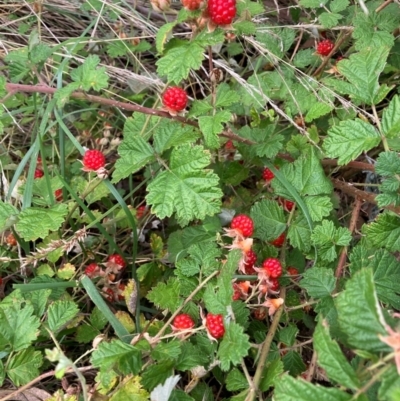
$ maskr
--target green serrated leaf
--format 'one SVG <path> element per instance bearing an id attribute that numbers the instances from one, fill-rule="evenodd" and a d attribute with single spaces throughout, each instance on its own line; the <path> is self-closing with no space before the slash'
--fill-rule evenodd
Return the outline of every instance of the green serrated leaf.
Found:
<path id="1" fill-rule="evenodd" d="M 156 48 L 158 53 L 162 54 L 164 51 L 165 45 L 169 40 L 172 36 L 172 31 L 175 26 L 176 26 L 177 22 L 175 21 L 173 22 L 167 23 L 160 27 L 157 32 L 156 39 Z"/>
<path id="2" fill-rule="evenodd" d="M 392 99 L 387 107 L 383 110 L 382 121 L 382 128 L 384 133 L 386 137 L 390 138 L 394 138 L 399 137 L 400 133 L 400 97 L 396 94 Z"/>
<path id="3" fill-rule="evenodd" d="M 334 260 L 337 256 L 337 246 L 348 246 L 352 238 L 350 231 L 344 227 L 335 228 L 333 221 L 323 220 L 321 225 L 316 227 L 315 228 L 311 236 L 311 239 L 317 247 L 319 254 L 323 260 L 330 262 Z"/>
<path id="4" fill-rule="evenodd" d="M 309 196 L 305 197 L 304 201 L 307 207 L 311 217 L 312 221 L 321 221 L 325 217 L 329 215 L 333 207 L 332 203 L 330 198 L 326 196 Z"/>
<path id="5" fill-rule="evenodd" d="M 384 46 L 373 48 L 366 48 L 357 53 L 351 55 L 349 59 L 342 60 L 337 67 L 339 71 L 351 84 L 353 89 L 349 94 L 357 100 L 370 105 L 375 103 L 375 99 L 379 90 L 379 75 L 384 69 L 389 52 L 389 48 Z"/>
<path id="6" fill-rule="evenodd" d="M 337 342 L 331 339 L 326 322 L 320 320 L 315 330 L 313 338 L 314 340 L 314 348 L 317 353 L 318 363 L 325 371 L 330 379 L 338 383 L 342 386 L 355 390 L 359 389 L 360 382 L 354 370 L 342 352 Z"/>
<path id="7" fill-rule="evenodd" d="M 108 399 L 111 401 L 149 401 L 149 393 L 142 388 L 139 377 L 135 376 L 136 377 L 126 377 L 120 384 L 117 390 L 113 392 L 112 396 Z"/>
<path id="8" fill-rule="evenodd" d="M 12 205 L 11 204 L 0 201 L 0 232 L 1 232 L 7 229 L 16 223 L 18 214 L 19 213 L 17 209 Z"/>
<path id="9" fill-rule="evenodd" d="M 74 318 L 78 314 L 79 310 L 76 304 L 72 301 L 56 301 L 49 306 L 48 311 L 48 324 L 49 328 L 53 333 L 57 331 L 68 322 Z"/>
<path id="10" fill-rule="evenodd" d="M 290 241 L 290 244 L 294 247 L 299 249 L 300 251 L 307 252 L 311 249 L 311 230 L 309 226 L 305 217 L 300 214 L 290 225 L 288 231 L 287 237 Z"/>
<path id="11" fill-rule="evenodd" d="M 147 298 L 156 305 L 164 309 L 168 309 L 173 312 L 181 305 L 182 301 L 179 295 L 180 293 L 180 285 L 179 281 L 175 278 L 170 278 L 167 283 L 160 282 L 148 293 Z"/>
<path id="12" fill-rule="evenodd" d="M 125 374 L 138 374 L 142 366 L 141 352 L 135 347 L 118 340 L 113 340 L 110 342 L 101 342 L 97 349 L 92 353 L 91 362 L 94 367 L 100 368 L 104 371 L 115 367 Z"/>
<path id="13" fill-rule="evenodd" d="M 255 228 L 254 237 L 266 241 L 270 241 L 279 237 L 286 229 L 286 219 L 283 210 L 276 201 L 268 200 L 263 200 L 253 205 L 251 209 L 251 216 L 254 222 Z"/>
<path id="14" fill-rule="evenodd" d="M 221 362 L 220 366 L 223 371 L 227 371 L 231 368 L 231 364 L 236 365 L 240 363 L 243 357 L 247 356 L 250 346 L 249 339 L 248 335 L 244 333 L 243 327 L 231 321 L 226 327 L 224 336 L 220 344 L 218 351 L 218 356 Z"/>
<path id="15" fill-rule="evenodd" d="M 7 364 L 7 373 L 10 378 L 13 382 L 15 386 L 19 387 L 28 383 L 32 380 L 39 376 L 39 367 L 42 365 L 43 361 L 42 355 L 40 351 L 35 351 L 34 348 L 28 348 L 18 353 L 13 355 Z"/>
<path id="16" fill-rule="evenodd" d="M 339 14 L 335 13 L 322 12 L 318 17 L 318 18 L 320 22 L 323 27 L 329 29 L 335 27 L 343 16 Z"/>
<path id="17" fill-rule="evenodd" d="M 153 390 L 158 384 L 163 384 L 169 377 L 173 375 L 174 361 L 170 360 L 165 360 L 155 364 L 150 365 L 142 374 L 142 383 L 145 388 L 149 391 Z"/>
<path id="18" fill-rule="evenodd" d="M 177 341 L 172 341 L 168 343 L 166 343 L 160 342 L 160 343 L 156 345 L 156 347 L 152 350 L 151 355 L 152 358 L 157 361 L 162 361 L 168 359 L 172 359 L 176 360 L 180 355 L 182 351 L 181 348 L 180 343 Z"/>
<path id="19" fill-rule="evenodd" d="M 261 379 L 259 387 L 261 391 L 268 391 L 268 389 L 272 386 L 273 386 L 275 379 L 282 375 L 283 371 L 284 373 L 284 369 L 283 362 L 279 359 L 275 359 L 266 366 L 266 372 L 265 370 Z"/>
<path id="20" fill-rule="evenodd" d="M 222 132 L 224 128 L 224 124 L 228 122 L 231 117 L 231 113 L 225 110 L 216 113 L 212 116 L 203 116 L 198 118 L 199 125 L 200 129 L 204 136 L 207 147 L 214 149 L 219 148 L 220 144 L 219 145 L 218 134 Z"/>
<path id="21" fill-rule="evenodd" d="M 182 351 L 178 358 L 176 362 L 176 369 L 182 371 L 186 371 L 191 369 L 197 366 L 204 366 L 209 363 L 211 359 L 212 353 L 207 353 L 200 349 L 194 345 L 188 342 L 182 342 L 181 349 L 182 347 Z"/>
<path id="22" fill-rule="evenodd" d="M 16 225 L 16 229 L 22 238 L 28 241 L 33 241 L 40 238 L 44 238 L 48 235 L 50 231 L 56 231 L 64 221 L 64 219 L 68 212 L 68 208 L 66 204 L 58 204 L 46 209 L 33 207 L 26 208 L 19 215 L 20 218 Z"/>
<path id="23" fill-rule="evenodd" d="M 187 143 L 172 150 L 170 161 L 170 170 L 159 173 L 155 179 L 148 185 L 147 189 L 149 193 L 146 197 L 146 202 L 152 206 L 152 212 L 160 218 L 170 217 L 175 212 L 177 216 L 179 224 L 186 225 L 193 219 L 198 219 L 202 220 L 208 215 L 214 215 L 220 211 L 222 192 L 218 186 L 219 181 L 218 176 L 211 171 L 204 169 L 210 162 L 210 153 L 200 146 L 192 146 Z"/>
<path id="24" fill-rule="evenodd" d="M 387 251 L 382 249 L 377 250 L 368 250 L 361 246 L 356 246 L 350 256 L 350 270 L 352 274 L 364 267 L 371 267 L 374 272 L 374 281 L 378 297 L 381 301 L 390 305 L 396 309 L 400 309 L 400 290 L 397 283 L 400 282 L 400 264 L 394 256 Z"/>
<path id="25" fill-rule="evenodd" d="M 293 346 L 297 336 L 299 329 L 295 326 L 291 324 L 279 331 L 279 341 L 288 346 Z"/>
<path id="26" fill-rule="evenodd" d="M 364 230 L 366 234 L 369 241 L 378 248 L 381 247 L 385 248 L 389 251 L 400 251 L 400 219 L 398 216 L 387 213 L 389 212 L 384 212 L 378 216 L 374 222 L 367 225 Z"/>
<path id="27" fill-rule="evenodd" d="M 216 98 L 215 107 L 228 107 L 235 103 L 239 102 L 240 98 L 239 94 L 235 91 L 230 89 L 229 85 L 224 83 L 223 83 L 218 86 Z"/>
<path id="28" fill-rule="evenodd" d="M 21 301 L 14 301 L 8 304 L 4 299 L 0 306 L 0 349 L 10 349 L 15 352 L 20 351 L 30 346 L 33 341 L 37 339 L 39 333 L 38 329 L 40 325 L 40 320 L 34 315 L 34 309 L 31 304 L 21 305 Z"/>
<path id="29" fill-rule="evenodd" d="M 112 182 L 115 183 L 137 171 L 147 164 L 155 160 L 155 156 L 153 148 L 151 146 L 141 134 L 144 127 L 146 127 L 150 130 L 152 126 L 156 122 L 156 118 L 151 119 L 148 124 L 142 118 L 136 115 L 132 118 L 128 118 L 125 123 L 124 128 L 124 138 L 119 147 L 118 152 L 120 156 L 115 165 L 115 170 L 113 174 Z M 142 126 L 138 129 L 138 123 L 142 122 Z"/>
<path id="30" fill-rule="evenodd" d="M 248 388 L 249 384 L 242 372 L 241 373 L 238 369 L 234 368 L 228 374 L 226 378 L 226 388 L 230 391 L 237 391 L 242 390 Z"/>
<path id="31" fill-rule="evenodd" d="M 100 58 L 96 55 L 89 55 L 85 60 L 83 64 L 77 68 L 71 71 L 71 77 L 75 82 L 79 83 L 83 90 L 88 91 L 91 89 L 98 91 L 107 87 L 108 85 L 108 77 L 105 67 L 97 67 L 100 62 Z"/>
<path id="32" fill-rule="evenodd" d="M 338 313 L 338 319 L 341 330 L 347 335 L 347 341 L 350 346 L 361 350 L 378 353 L 384 351 L 388 352 L 391 349 L 379 339 L 378 334 L 385 335 L 386 331 L 382 324 L 379 316 L 381 313 L 373 281 L 373 273 L 371 268 L 363 268 L 354 274 L 352 278 L 347 281 L 345 289 L 336 299 L 336 305 Z M 359 316 L 363 318 L 350 318 L 352 316 Z"/>
<path id="33" fill-rule="evenodd" d="M 334 158 L 338 158 L 338 162 L 341 166 L 351 161 L 356 159 L 362 152 L 367 151 L 378 145 L 381 140 L 380 135 L 372 125 L 359 119 L 354 120 L 349 120 L 341 121 L 338 125 L 334 126 L 328 130 L 328 136 L 325 140 L 323 145 L 328 157 Z"/>
<path id="34" fill-rule="evenodd" d="M 349 0 L 332 0 L 329 5 L 330 10 L 334 13 L 338 13 L 342 11 L 346 10 L 349 4 Z"/>
<path id="35" fill-rule="evenodd" d="M 301 374 L 307 368 L 298 352 L 294 351 L 289 351 L 288 353 L 283 356 L 282 361 L 284 366 L 284 370 L 289 372 L 292 376 L 297 376 Z"/>
<path id="36" fill-rule="evenodd" d="M 157 71 L 160 76 L 167 76 L 168 81 L 178 83 L 187 78 L 189 74 L 190 70 L 195 70 L 199 69 L 204 58 L 204 48 L 194 41 L 188 41 L 167 51 L 167 53 L 160 59 L 156 63 L 157 67 Z"/>
<path id="37" fill-rule="evenodd" d="M 302 379 L 296 379 L 288 375 L 284 375 L 278 377 L 275 381 L 275 388 L 274 397 L 276 401 L 308 401 L 312 400 L 329 401 L 350 401 L 352 395 L 344 392 L 335 388 L 330 388 L 312 384 Z"/>
<path id="38" fill-rule="evenodd" d="M 41 317 L 44 313 L 46 309 L 47 302 L 51 293 L 51 289 L 45 289 L 41 290 L 27 292 L 25 295 L 25 298 L 28 299 L 31 303 L 34 309 L 34 314 L 39 317 Z"/>
<path id="39" fill-rule="evenodd" d="M 327 114 L 333 110 L 334 109 L 334 105 L 326 104 L 328 103 L 318 102 L 313 105 L 306 114 L 305 121 L 309 123 L 318 118 Z"/>
<path id="40" fill-rule="evenodd" d="M 300 286 L 306 289 L 309 295 L 314 298 L 322 298 L 327 296 L 331 294 L 335 287 L 335 279 L 332 270 L 318 267 L 314 267 L 309 269 L 303 274 L 303 278 L 300 283 Z"/>

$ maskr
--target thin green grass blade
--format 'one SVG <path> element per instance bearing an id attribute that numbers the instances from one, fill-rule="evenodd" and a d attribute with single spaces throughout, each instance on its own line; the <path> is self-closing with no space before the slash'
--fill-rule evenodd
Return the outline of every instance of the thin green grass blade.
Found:
<path id="1" fill-rule="evenodd" d="M 130 343 L 133 337 L 120 322 L 111 311 L 107 305 L 103 298 L 99 293 L 96 287 L 92 281 L 88 276 L 84 275 L 81 279 L 81 283 L 84 288 L 94 304 L 98 307 L 113 328 L 116 334 L 120 340 L 126 343 Z"/>

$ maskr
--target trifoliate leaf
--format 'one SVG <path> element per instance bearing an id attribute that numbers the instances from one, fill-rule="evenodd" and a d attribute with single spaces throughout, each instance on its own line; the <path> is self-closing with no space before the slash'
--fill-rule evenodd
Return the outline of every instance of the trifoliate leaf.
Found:
<path id="1" fill-rule="evenodd" d="M 68 208 L 66 204 L 58 204 L 49 208 L 43 209 L 42 208 L 30 207 L 23 210 L 19 215 L 19 220 L 16 225 L 16 229 L 22 238 L 27 241 L 33 241 L 39 238 L 44 238 L 48 235 L 50 231 L 56 231 L 64 221 L 64 219 L 68 212 Z"/>
<path id="2" fill-rule="evenodd" d="M 78 314 L 79 310 L 76 304 L 72 301 L 56 301 L 49 306 L 48 311 L 48 324 L 49 328 L 53 333 L 57 331 L 68 322 L 74 318 Z"/>
<path id="3" fill-rule="evenodd" d="M 304 200 L 307 207 L 312 220 L 315 221 L 320 221 L 325 217 L 329 215 L 333 207 L 332 203 L 330 198 L 326 196 L 307 196 Z"/>
<path id="4" fill-rule="evenodd" d="M 0 232 L 1 232 L 12 226 L 17 220 L 18 210 L 12 205 L 11 204 L 0 201 Z"/>
<path id="5" fill-rule="evenodd" d="M 207 147 L 214 149 L 218 148 L 219 146 L 218 134 L 222 132 L 225 123 L 229 121 L 231 117 L 231 113 L 225 110 L 216 113 L 212 116 L 203 116 L 198 118 L 199 125 L 200 129 L 204 136 Z"/>
<path id="6" fill-rule="evenodd" d="M 400 251 L 400 217 L 385 212 L 379 215 L 374 222 L 367 225 L 363 230 L 367 236 L 367 239 L 374 245 L 378 248 L 382 247 L 386 249 L 391 252 Z"/>
<path id="7" fill-rule="evenodd" d="M 255 232 L 254 237 L 266 241 L 270 241 L 279 237 L 286 229 L 286 219 L 283 210 L 276 201 L 268 200 L 263 200 L 256 203 L 251 209 L 251 216 L 254 222 L 255 228 Z"/>
<path id="8" fill-rule="evenodd" d="M 332 270 L 318 267 L 314 267 L 309 269 L 303 274 L 303 278 L 300 282 L 300 286 L 306 289 L 309 295 L 314 298 L 322 298 L 327 296 L 331 294 L 335 287 L 335 279 Z"/>
<path id="9" fill-rule="evenodd" d="M 170 216 L 175 212 L 180 225 L 186 225 L 192 220 L 197 219 L 202 220 L 208 215 L 214 215 L 220 211 L 222 192 L 218 186 L 219 181 L 218 176 L 211 171 L 204 169 L 210 162 L 210 154 L 201 146 L 192 146 L 186 144 L 179 147 L 174 148 L 171 154 L 170 163 L 170 170 L 159 173 L 155 179 L 148 185 L 147 189 L 149 193 L 146 198 L 147 203 L 152 206 L 152 212 L 162 219 Z"/>
<path id="10" fill-rule="evenodd" d="M 168 309 L 173 312 L 181 305 L 182 301 L 179 296 L 180 290 L 180 285 L 179 280 L 171 277 L 167 283 L 160 282 L 148 293 L 147 298 L 152 302 L 159 307 L 163 309 Z"/>
<path id="11" fill-rule="evenodd" d="M 329 401 L 351 401 L 352 395 L 335 388 L 330 388 L 311 384 L 311 383 L 301 379 L 296 379 L 288 375 L 280 376 L 275 380 L 275 388 L 274 395 L 275 401 L 308 401 L 312 400 Z"/>
<path id="12" fill-rule="evenodd" d="M 24 349 L 30 346 L 33 341 L 37 339 L 39 333 L 38 329 L 40 325 L 40 320 L 34 315 L 34 309 L 32 305 L 28 304 L 23 305 L 19 302 L 14 302 L 11 304 L 4 304 L 4 300 L 0 308 L 0 349 L 4 350 L 8 349 L 16 352 Z"/>
<path id="13" fill-rule="evenodd" d="M 351 347 L 362 350 L 372 352 L 379 353 L 384 351 L 389 352 L 390 348 L 379 339 L 378 334 L 385 335 L 386 331 L 381 322 L 380 318 L 381 312 L 373 281 L 373 273 L 371 268 L 363 268 L 353 275 L 353 277 L 347 281 L 344 292 L 343 290 L 336 299 L 336 305 L 338 313 L 338 319 L 341 330 L 347 335 L 347 342 Z"/>
<path id="14" fill-rule="evenodd" d="M 236 365 L 240 363 L 243 357 L 247 356 L 250 346 L 249 339 L 248 335 L 243 332 L 243 327 L 236 323 L 232 322 L 225 326 L 225 333 L 218 350 L 218 356 L 221 362 L 220 366 L 223 371 L 227 371 L 231 368 L 231 364 Z"/>
<path id="15" fill-rule="evenodd" d="M 226 388 L 230 391 L 237 391 L 242 390 L 248 388 L 249 384 L 243 373 L 241 372 L 236 368 L 233 368 L 228 374 L 226 378 Z"/>
<path id="16" fill-rule="evenodd" d="M 40 351 L 35 351 L 34 348 L 29 348 L 13 355 L 7 364 L 7 373 L 14 385 L 19 387 L 28 383 L 35 378 L 39 376 L 39 367 L 42 365 L 43 361 L 42 355 Z"/>
<path id="17" fill-rule="evenodd" d="M 181 44 L 168 50 L 164 56 L 156 62 L 157 66 L 157 71 L 160 76 L 166 76 L 168 81 L 178 83 L 187 78 L 189 74 L 190 70 L 195 70 L 199 69 L 204 58 L 204 48 L 194 41 L 186 41 Z"/>
<path id="18" fill-rule="evenodd" d="M 394 256 L 386 250 L 380 249 L 377 251 L 374 249 L 368 250 L 361 246 L 356 246 L 350 256 L 350 271 L 352 274 L 364 267 L 371 267 L 374 273 L 374 281 L 378 297 L 381 301 L 390 305 L 396 309 L 400 309 L 400 289 L 398 285 L 400 281 L 400 264 Z"/>
<path id="19" fill-rule="evenodd" d="M 376 129 L 371 124 L 359 119 L 351 120 L 341 121 L 338 125 L 334 126 L 328 130 L 328 135 L 324 142 L 323 146 L 326 152 L 328 157 L 337 158 L 340 165 L 344 165 L 351 161 L 356 159 L 362 152 L 367 151 L 378 145 L 381 140 L 380 136 Z"/>
<path id="20" fill-rule="evenodd" d="M 382 122 L 382 128 L 384 133 L 387 138 L 392 138 L 399 137 L 400 131 L 400 97 L 396 94 L 392 99 L 387 107 L 383 109 Z"/>
<path id="21" fill-rule="evenodd" d="M 346 227 L 335 228 L 333 221 L 323 220 L 322 225 L 315 227 L 310 239 L 313 241 L 316 246 L 318 250 L 318 255 L 324 260 L 330 262 L 334 260 L 337 256 L 337 246 L 348 246 L 352 238 L 350 231 Z"/>
<path id="22" fill-rule="evenodd" d="M 151 118 L 149 122 L 136 115 L 132 118 L 128 118 L 125 123 L 124 128 L 124 138 L 119 147 L 118 152 L 120 156 L 115 165 L 115 170 L 113 174 L 112 182 L 116 183 L 122 179 L 137 171 L 151 161 L 155 160 L 154 150 L 142 135 L 146 135 L 142 133 L 143 127 L 147 127 L 148 132 L 156 124 L 157 118 Z"/>
<path id="23" fill-rule="evenodd" d="M 354 370 L 342 352 L 337 342 L 331 339 L 326 321 L 319 321 L 315 330 L 313 338 L 314 340 L 314 348 L 317 353 L 318 363 L 325 371 L 330 379 L 345 387 L 356 390 L 359 388 L 360 384 L 359 380 Z"/>
<path id="24" fill-rule="evenodd" d="M 103 370 L 108 370 L 114 367 L 120 370 L 126 374 L 138 374 L 142 365 L 141 352 L 135 347 L 118 340 L 113 340 L 110 342 L 101 342 L 96 350 L 92 353 L 91 360 L 92 365 Z"/>
<path id="25" fill-rule="evenodd" d="M 369 105 L 376 104 L 380 87 L 379 84 L 379 76 L 385 67 L 390 48 L 385 46 L 378 46 L 380 47 L 366 48 L 357 53 L 351 55 L 349 59 L 345 59 L 340 62 L 337 67 L 340 73 L 349 81 L 352 86 L 349 95 L 358 101 L 365 103 Z"/>

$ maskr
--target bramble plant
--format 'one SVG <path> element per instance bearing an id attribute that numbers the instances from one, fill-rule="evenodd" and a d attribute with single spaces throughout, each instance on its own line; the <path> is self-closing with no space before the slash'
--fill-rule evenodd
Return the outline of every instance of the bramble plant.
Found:
<path id="1" fill-rule="evenodd" d="M 400 397 L 400 158 L 399 33 L 400 7 L 397 1 L 302 0 L 292 3 L 255 0 L 166 0 L 105 2 L 93 0 L 63 3 L 51 0 L 2 5 L 0 38 L 3 54 L 0 80 L 1 184 L 0 217 L 0 385 L 7 390 L 2 400 L 32 397 L 26 389 L 35 388 L 43 399 L 164 401 L 259 400 L 290 401 L 398 401 Z"/>

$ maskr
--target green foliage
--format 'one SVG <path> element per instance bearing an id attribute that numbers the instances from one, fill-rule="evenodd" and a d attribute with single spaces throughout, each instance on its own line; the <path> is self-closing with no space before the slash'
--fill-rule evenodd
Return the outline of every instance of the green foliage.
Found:
<path id="1" fill-rule="evenodd" d="M 309 295 L 314 298 L 322 298 L 327 296 L 331 294 L 335 287 L 335 281 L 332 270 L 324 268 L 314 267 L 313 269 L 309 269 L 304 273 L 303 278 L 300 283 L 301 286 L 306 289 Z"/>

